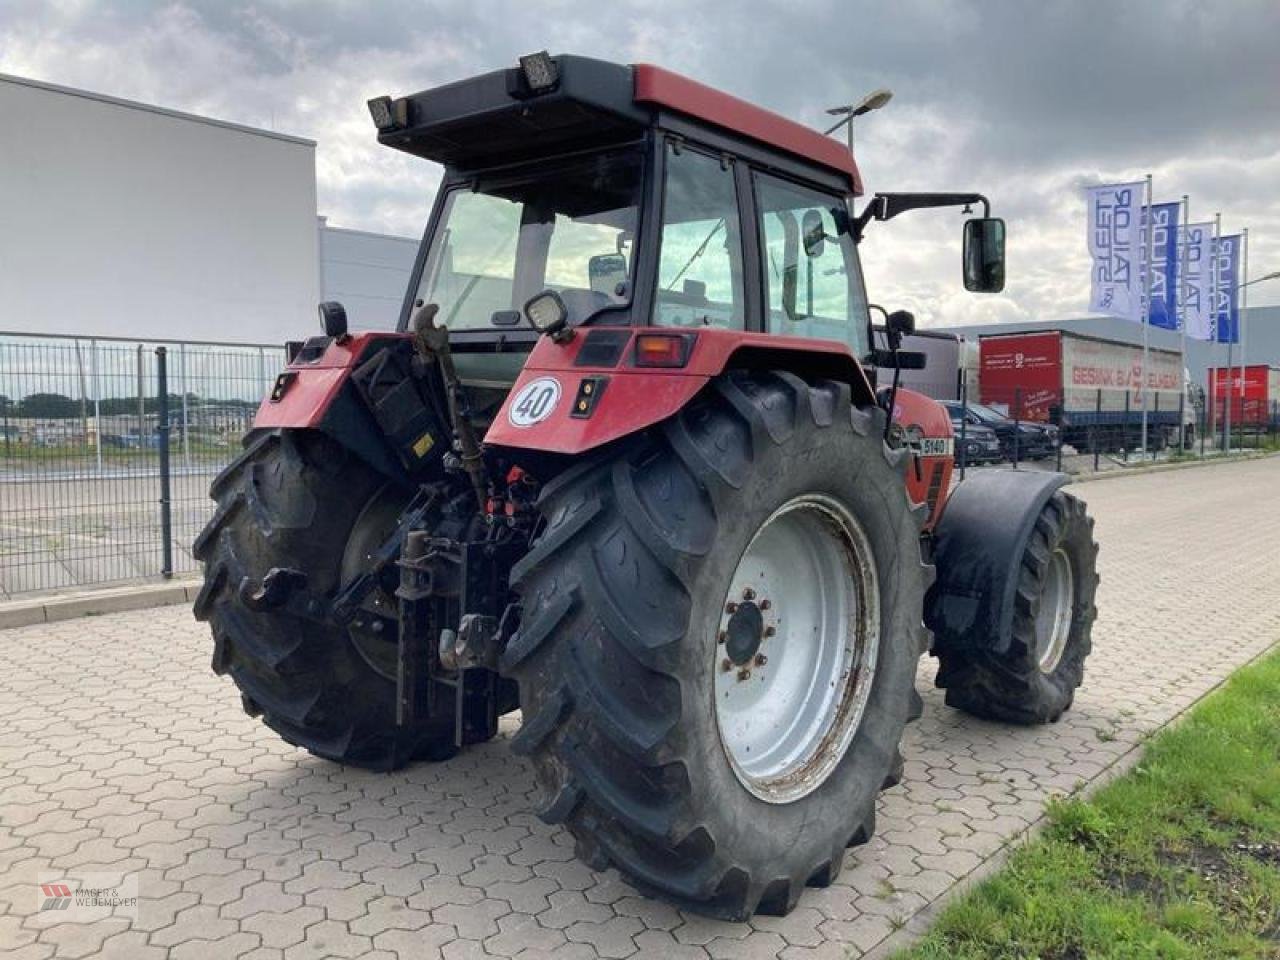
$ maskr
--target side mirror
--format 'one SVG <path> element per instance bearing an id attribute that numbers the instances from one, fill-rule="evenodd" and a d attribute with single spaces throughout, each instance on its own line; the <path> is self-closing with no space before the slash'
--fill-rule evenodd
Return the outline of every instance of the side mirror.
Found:
<path id="1" fill-rule="evenodd" d="M 901 337 L 912 335 L 915 331 L 915 321 L 914 316 L 911 312 L 903 310 L 897 310 L 886 315 L 886 330 L 890 336 L 891 340 L 896 339 L 900 341 Z"/>
<path id="2" fill-rule="evenodd" d="M 824 251 L 826 235 L 821 214 L 817 209 L 810 209 L 804 213 L 802 221 L 802 241 L 805 253 L 811 259 L 820 257 Z"/>
<path id="3" fill-rule="evenodd" d="M 627 260 L 620 252 L 616 254 L 604 254 L 591 256 L 588 261 L 588 274 L 590 290 L 613 297 L 620 295 L 619 286 L 626 283 L 627 275 Z"/>
<path id="4" fill-rule="evenodd" d="M 325 335 L 339 340 L 346 336 L 348 331 L 348 322 L 344 306 L 340 302 L 332 301 L 320 302 L 318 306 L 322 329 Z"/>
<path id="5" fill-rule="evenodd" d="M 998 218 L 976 218 L 965 221 L 963 237 L 963 276 L 965 289 L 972 292 L 1001 292 L 1005 283 L 1005 222 Z"/>

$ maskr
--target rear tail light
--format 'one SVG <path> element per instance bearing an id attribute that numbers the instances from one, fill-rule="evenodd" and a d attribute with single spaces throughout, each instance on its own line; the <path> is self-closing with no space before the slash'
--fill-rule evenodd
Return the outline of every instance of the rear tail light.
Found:
<path id="1" fill-rule="evenodd" d="M 636 367 L 665 368 L 681 368 L 687 364 L 696 335 L 690 334 L 640 334 L 635 337 L 634 362 Z"/>

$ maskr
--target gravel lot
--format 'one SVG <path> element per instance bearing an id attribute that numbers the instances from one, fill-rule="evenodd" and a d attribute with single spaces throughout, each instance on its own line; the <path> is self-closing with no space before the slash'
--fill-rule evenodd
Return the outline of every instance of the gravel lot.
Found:
<path id="1" fill-rule="evenodd" d="M 792 915 L 737 924 L 708 921 L 637 894 L 615 872 L 595 873 L 573 858 L 571 838 L 528 813 L 536 794 L 530 771 L 505 748 L 519 718 L 509 718 L 499 739 L 449 762 L 383 776 L 340 768 L 291 749 L 242 713 L 233 687 L 209 673 L 209 636 L 182 607 L 151 610 L 0 632 L 0 923 L 0 952 L 14 958 L 83 957 L 520 957 L 806 958 L 859 956 L 935 902 L 1037 820 L 1047 799 L 1093 781 L 1234 669 L 1280 640 L 1280 458 L 1110 480 L 1074 486 L 1097 516 L 1102 578 L 1094 657 L 1074 710 L 1051 728 L 1012 729 L 973 720 L 945 707 L 932 685 L 933 661 L 924 661 L 918 681 L 927 708 L 906 738 L 906 778 L 881 799 L 878 837 L 852 855 L 837 885 L 806 892 Z M 78 922 L 84 908 L 50 909 L 40 882 L 118 886 L 138 899 L 97 920 Z"/>

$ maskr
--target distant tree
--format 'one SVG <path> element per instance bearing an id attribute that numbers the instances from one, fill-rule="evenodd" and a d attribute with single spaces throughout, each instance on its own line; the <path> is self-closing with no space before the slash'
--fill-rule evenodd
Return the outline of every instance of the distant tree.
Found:
<path id="1" fill-rule="evenodd" d="M 58 393 L 33 393 L 23 398 L 18 404 L 18 412 L 20 416 L 30 418 L 71 418 L 79 416 L 79 407 L 76 401 Z"/>

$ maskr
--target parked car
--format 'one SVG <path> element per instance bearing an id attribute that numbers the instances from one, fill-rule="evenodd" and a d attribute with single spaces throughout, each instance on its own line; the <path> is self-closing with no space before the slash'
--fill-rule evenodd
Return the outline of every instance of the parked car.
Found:
<path id="1" fill-rule="evenodd" d="M 997 462 L 1003 459 L 1002 445 L 996 432 L 986 425 L 975 423 L 965 423 L 962 430 L 962 417 L 958 405 L 954 411 L 949 410 L 955 437 L 955 457 L 957 463 L 961 462 L 962 449 L 963 445 L 963 462 L 968 465 L 974 465 Z"/>
<path id="2" fill-rule="evenodd" d="M 1058 428 L 1053 425 L 1013 420 L 993 408 L 980 404 L 971 403 L 964 405 L 958 402 L 944 402 L 957 431 L 960 419 L 965 418 L 967 430 L 975 426 L 988 428 L 998 436 L 1003 459 L 1013 459 L 1016 435 L 1017 439 L 1017 454 L 1019 459 L 1032 460 L 1047 459 L 1055 454 L 1058 442 Z"/>

